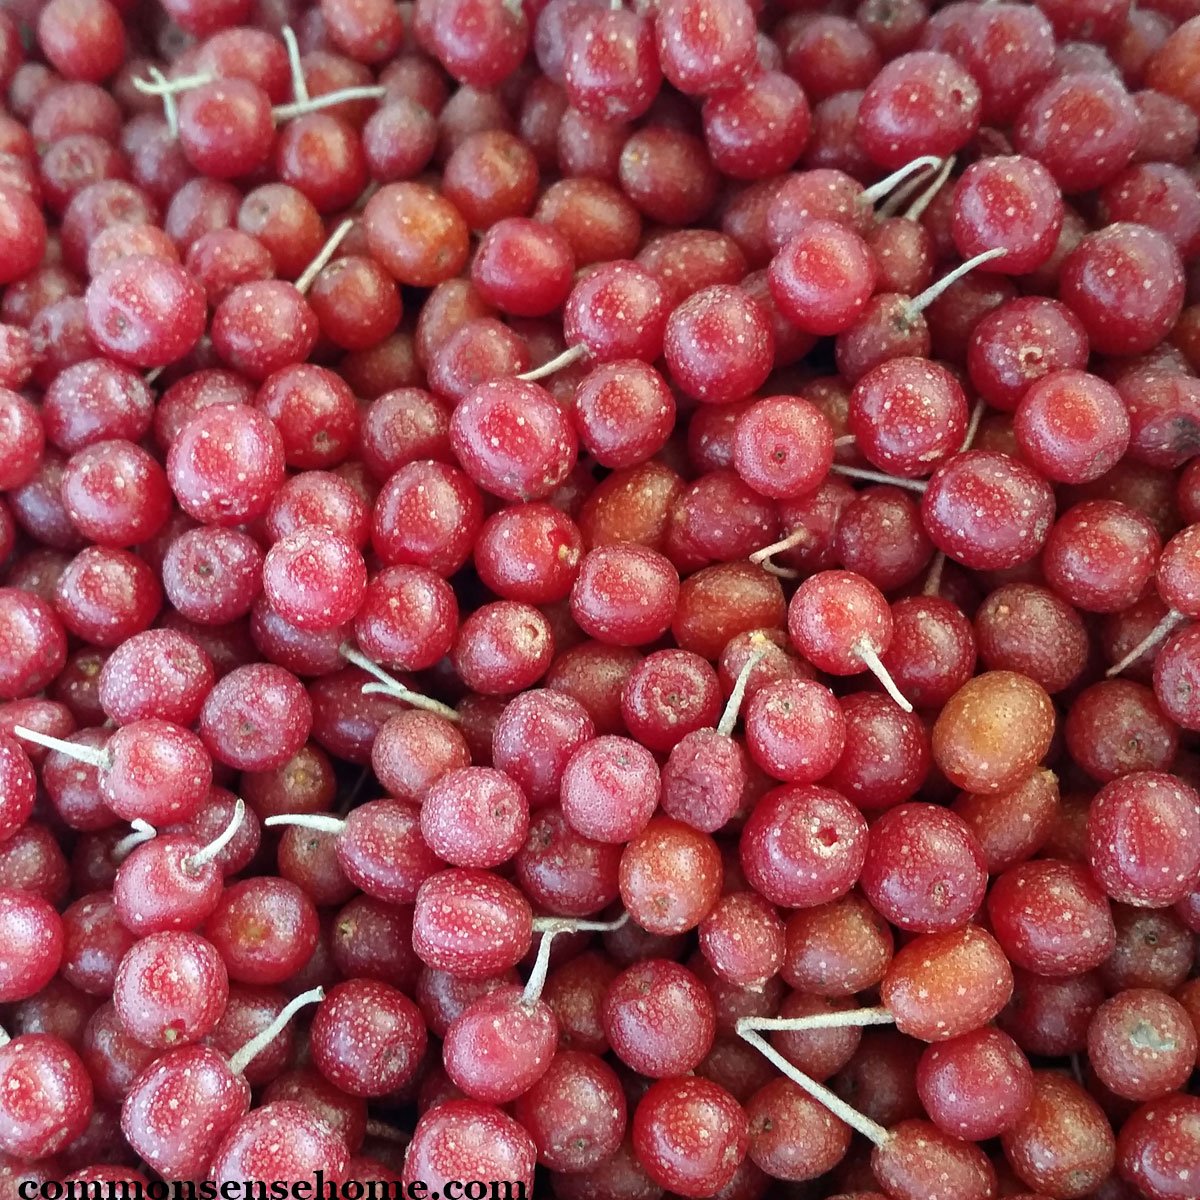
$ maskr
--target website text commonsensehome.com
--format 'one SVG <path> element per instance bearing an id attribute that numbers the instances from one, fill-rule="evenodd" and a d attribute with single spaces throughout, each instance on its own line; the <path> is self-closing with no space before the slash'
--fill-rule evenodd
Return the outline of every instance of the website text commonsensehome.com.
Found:
<path id="1" fill-rule="evenodd" d="M 300 1181 L 229 1181 L 218 1184 L 212 1181 L 168 1183 L 156 1180 L 145 1185 L 126 1181 L 42 1182 L 27 1180 L 18 1184 L 17 1191 L 22 1200 L 527 1200 L 527 1186 L 521 1181 L 448 1181 L 436 1188 L 419 1181 L 408 1183 L 377 1181 L 329 1181 L 318 1171 L 313 1179 Z"/>

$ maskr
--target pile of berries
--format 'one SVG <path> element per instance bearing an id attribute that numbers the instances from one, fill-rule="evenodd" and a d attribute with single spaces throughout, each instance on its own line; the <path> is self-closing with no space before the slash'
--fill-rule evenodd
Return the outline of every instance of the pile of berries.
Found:
<path id="1" fill-rule="evenodd" d="M 1200 1178 L 1200 0 L 319 0 L 1 0 L 0 12 L 0 1200 L 40 1182 L 264 1181 L 507 1182 L 554 1199 L 1197 1200 Z"/>

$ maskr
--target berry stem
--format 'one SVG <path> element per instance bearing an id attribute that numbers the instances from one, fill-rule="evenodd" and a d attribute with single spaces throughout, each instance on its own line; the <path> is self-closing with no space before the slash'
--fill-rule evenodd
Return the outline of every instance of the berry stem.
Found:
<path id="1" fill-rule="evenodd" d="M 750 636 L 752 644 L 756 647 L 739 672 L 724 710 L 716 727 L 718 733 L 725 736 L 730 736 L 737 722 L 752 672 L 765 656 L 767 639 L 759 630 Z"/>
<path id="2" fill-rule="evenodd" d="M 10 1036 L 4 1028 L 0 1026 L 0 1048 L 6 1044 L 11 1040 Z"/>
<path id="3" fill-rule="evenodd" d="M 354 220 L 346 219 L 337 228 L 325 243 L 319 252 L 297 279 L 294 286 L 301 294 L 305 294 L 321 270 L 327 265 L 342 242 L 354 227 Z"/>
<path id="4" fill-rule="evenodd" d="M 307 814 L 278 814 L 265 818 L 263 825 L 269 827 L 287 825 L 292 825 L 324 832 L 336 834 L 341 832 L 345 825 L 343 818 L 326 814 L 309 813 Z"/>
<path id="5" fill-rule="evenodd" d="M 303 1007 L 323 1001 L 325 997 L 324 989 L 319 986 L 293 997 L 278 1014 L 272 1022 L 248 1041 L 229 1058 L 229 1069 L 236 1075 L 241 1075 L 249 1063 L 284 1030 L 294 1015 Z"/>
<path id="6" fill-rule="evenodd" d="M 551 929 L 543 933 L 535 960 L 521 996 L 521 1006 L 530 1011 L 539 1000 L 544 987 L 549 968 L 551 947 L 554 938 L 563 929 Z"/>
<path id="7" fill-rule="evenodd" d="M 813 1098 L 824 1105 L 839 1119 L 878 1146 L 886 1144 L 891 1136 L 885 1128 L 854 1109 L 833 1092 L 802 1072 L 746 1024 L 748 1019 L 744 1018 L 738 1022 L 738 1035 L 757 1050 L 789 1079 L 795 1083 Z"/>
<path id="8" fill-rule="evenodd" d="M 918 221 L 947 182 L 955 163 L 954 157 L 949 155 L 935 176 L 904 213 L 904 218 L 915 222 Z"/>
<path id="9" fill-rule="evenodd" d="M 846 466 L 835 463 L 830 469 L 832 473 L 839 474 L 849 478 L 899 487 L 923 493 L 927 489 L 926 481 L 891 476 L 875 471 Z"/>
<path id="10" fill-rule="evenodd" d="M 909 302 L 907 308 L 910 313 L 921 313 L 959 279 L 981 264 L 1003 256 L 1007 252 L 1001 248 L 994 248 L 973 257 L 962 263 Z"/>
<path id="11" fill-rule="evenodd" d="M 61 753 L 77 761 L 83 762 L 100 770 L 106 769 L 111 765 L 109 757 L 105 752 L 97 749 L 83 746 L 17 725 L 12 730 L 18 737 Z"/>
<path id="12" fill-rule="evenodd" d="M 276 122 L 285 121 L 304 114 L 336 106 L 346 102 L 367 99 L 380 99 L 386 95 L 388 89 L 380 84 L 345 88 L 337 91 L 275 107 L 271 112 Z"/>
<path id="13" fill-rule="evenodd" d="M 179 133 L 178 118 L 178 109 L 174 92 L 169 88 L 167 79 L 161 70 L 155 66 L 148 68 L 148 72 L 152 80 L 163 88 L 162 95 L 163 111 L 171 138 L 177 138 Z"/>
<path id="14" fill-rule="evenodd" d="M 911 179 L 901 186 L 878 207 L 876 211 L 879 219 L 884 220 L 894 218 L 902 206 L 911 199 L 921 186 L 922 178 L 918 176 Z"/>
<path id="15" fill-rule="evenodd" d="M 877 208 L 877 216 L 881 219 L 891 219 L 896 217 L 904 206 L 914 199 L 926 184 L 926 176 L 924 172 L 911 177 L 902 185 L 894 190 Z M 939 160 L 939 173 L 944 167 L 944 160 Z"/>
<path id="16" fill-rule="evenodd" d="M 768 573 L 782 579 L 798 579 L 801 573 L 798 570 L 781 566 L 770 560 L 765 560 L 760 565 L 763 570 Z"/>
<path id="17" fill-rule="evenodd" d="M 1172 609 L 1143 639 L 1120 660 L 1106 671 L 1106 677 L 1113 677 L 1123 672 L 1148 650 L 1160 642 L 1181 622 L 1185 619 L 1184 615 Z"/>
<path id="18" fill-rule="evenodd" d="M 774 555 L 785 551 L 810 540 L 809 531 L 803 527 L 799 527 L 782 539 L 758 550 L 749 556 L 749 561 L 758 565 L 767 567 L 768 562 Z"/>
<path id="19" fill-rule="evenodd" d="M 139 845 L 157 836 L 157 830 L 147 822 L 139 818 L 134 818 L 131 822 L 131 831 L 128 835 L 113 846 L 111 853 L 113 860 L 120 863 Z"/>
<path id="20" fill-rule="evenodd" d="M 985 403 L 980 399 L 973 408 L 963 442 L 960 447 L 960 452 L 970 449 L 978 433 L 979 428 L 986 409 Z"/>
<path id="21" fill-rule="evenodd" d="M 834 440 L 834 449 L 852 446 L 856 445 L 856 439 L 855 435 L 848 434 L 839 437 Z"/>
<path id="22" fill-rule="evenodd" d="M 799 578 L 800 572 L 794 569 L 776 564 L 773 560 L 773 556 L 810 540 L 809 532 L 804 527 L 799 527 L 784 538 L 761 549 L 749 556 L 749 561 L 761 567 L 764 571 L 781 578 L 791 579 Z"/>
<path id="23" fill-rule="evenodd" d="M 532 928 L 535 933 L 592 932 L 611 932 L 621 928 L 629 921 L 629 914 L 625 912 L 619 917 L 607 922 L 560 917 L 538 917 L 533 920 Z"/>
<path id="24" fill-rule="evenodd" d="M 364 694 L 384 694 L 403 701 L 415 708 L 419 708 L 439 715 L 453 722 L 461 721 L 458 713 L 451 707 L 433 699 L 412 691 L 397 683 L 388 684 L 378 682 L 365 684 L 362 689 Z"/>
<path id="25" fill-rule="evenodd" d="M 349 662 L 375 677 L 378 683 L 363 685 L 364 694 L 380 693 L 392 696 L 409 704 L 444 717 L 454 723 L 460 720 L 458 713 L 451 707 L 408 688 L 352 646 L 347 643 L 340 648 L 341 655 Z"/>
<path id="26" fill-rule="evenodd" d="M 535 960 L 520 1000 L 522 1007 L 529 1010 L 537 1003 L 543 990 L 549 967 L 551 946 L 554 937 L 561 933 L 576 931 L 612 931 L 624 925 L 628 919 L 627 912 L 612 922 L 580 921 L 567 918 L 536 918 L 532 924 L 534 932 L 540 932 L 542 937 Z"/>
<path id="27" fill-rule="evenodd" d="M 894 1019 L 887 1009 L 879 1007 L 835 1011 L 794 1018 L 754 1017 L 743 1018 L 739 1023 L 739 1027 L 762 1031 L 778 1030 L 791 1031 L 832 1028 L 859 1027 L 894 1024 Z"/>
<path id="28" fill-rule="evenodd" d="M 245 804 L 241 798 L 237 798 L 231 818 L 224 830 L 212 841 L 196 853 L 185 858 L 181 865 L 186 872 L 194 872 L 216 858 L 235 835 L 243 822 L 245 814 Z"/>
<path id="29" fill-rule="evenodd" d="M 144 95 L 161 96 L 169 93 L 173 95 L 214 82 L 214 76 L 204 73 L 167 80 L 157 68 L 152 68 L 150 80 L 136 77 L 132 79 L 133 87 Z"/>
<path id="30" fill-rule="evenodd" d="M 301 58 L 298 44 L 294 31 L 290 26 L 285 24 L 280 31 L 281 37 L 286 47 L 291 77 L 293 95 L 295 102 L 308 102 L 310 97 L 301 62 Z"/>
<path id="31" fill-rule="evenodd" d="M 355 202 L 352 211 L 356 213 L 360 213 L 364 211 L 368 202 L 375 193 L 379 190 L 381 185 L 377 181 L 371 180 Z"/>
<path id="32" fill-rule="evenodd" d="M 939 595 L 946 558 L 945 553 L 940 551 L 935 554 L 930 570 L 922 590 L 922 594 L 928 597 L 935 597 Z"/>
<path id="33" fill-rule="evenodd" d="M 880 659 L 877 650 L 863 637 L 855 645 L 855 649 L 868 669 L 874 674 L 890 697 L 895 701 L 902 710 L 909 713 L 913 712 L 913 706 L 902 694 Z"/>
<path id="34" fill-rule="evenodd" d="M 517 379 L 524 381 L 534 381 L 539 380 L 571 365 L 585 356 L 587 348 L 581 343 L 566 349 L 545 363 L 524 373 L 518 375 Z"/>
<path id="35" fill-rule="evenodd" d="M 862 198 L 865 203 L 873 205 L 882 199 L 910 177 L 938 167 L 942 160 L 932 155 L 924 155 L 914 159 L 863 191 Z"/>

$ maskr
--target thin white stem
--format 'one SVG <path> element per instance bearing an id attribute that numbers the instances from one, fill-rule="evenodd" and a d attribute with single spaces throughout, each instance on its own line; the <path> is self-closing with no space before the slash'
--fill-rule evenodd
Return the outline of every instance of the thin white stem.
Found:
<path id="1" fill-rule="evenodd" d="M 298 102 L 307 102 L 310 97 L 302 66 L 299 47 L 294 31 L 290 26 L 286 24 L 279 30 L 286 49 L 291 76 L 293 99 Z"/>
<path id="2" fill-rule="evenodd" d="M 941 190 L 949 178 L 955 163 L 954 156 L 948 156 L 941 168 L 930 183 L 917 197 L 905 212 L 903 217 L 914 222 L 918 221 Z"/>
<path id="3" fill-rule="evenodd" d="M 970 449 L 978 433 L 981 422 L 986 410 L 986 403 L 981 400 L 974 405 L 964 439 L 960 447 L 960 452 Z"/>
<path id="4" fill-rule="evenodd" d="M 751 639 L 755 648 L 740 670 L 722 715 L 716 727 L 717 733 L 730 737 L 737 722 L 752 672 L 764 658 L 767 652 L 767 638 L 760 632 L 756 632 Z"/>
<path id="5" fill-rule="evenodd" d="M 295 826 L 338 835 L 344 827 L 346 822 L 343 818 L 327 814 L 312 813 L 310 814 L 279 814 L 265 818 L 263 824 L 268 827 L 281 826 Z"/>
<path id="6" fill-rule="evenodd" d="M 353 206 L 352 211 L 359 213 L 364 211 L 368 202 L 380 188 L 379 182 L 372 180 L 364 189 Z"/>
<path id="7" fill-rule="evenodd" d="M 857 1027 L 894 1024 L 894 1019 L 888 1010 L 878 1007 L 826 1012 L 796 1018 L 758 1017 L 743 1018 L 739 1023 L 739 1029 L 743 1027 L 760 1031 L 800 1031 L 814 1029 Z"/>
<path id="8" fill-rule="evenodd" d="M 587 352 L 587 347 L 580 343 L 566 349 L 553 358 L 539 366 L 517 376 L 517 379 L 524 381 L 537 381 L 569 366 L 583 358 Z"/>
<path id="9" fill-rule="evenodd" d="M 802 1072 L 745 1023 L 749 1019 L 743 1018 L 738 1024 L 738 1035 L 757 1050 L 783 1074 L 847 1125 L 861 1134 L 877 1146 L 885 1145 L 892 1137 L 885 1128 L 857 1111 L 833 1092 Z"/>
<path id="10" fill-rule="evenodd" d="M 534 963 L 523 990 L 520 1003 L 527 1010 L 532 1009 L 541 996 L 549 969 L 552 940 L 560 933 L 576 931 L 589 931 L 608 932 L 622 927 L 630 918 L 627 912 L 612 922 L 585 921 L 552 917 L 534 919 L 532 926 L 535 933 L 541 933 L 542 937 Z"/>
<path id="11" fill-rule="evenodd" d="M 575 920 L 568 917 L 534 917 L 533 928 L 534 934 L 541 934 L 541 941 L 538 945 L 538 952 L 521 995 L 521 1008 L 531 1009 L 541 999 L 541 991 L 546 987 L 546 974 L 550 969 L 550 945 L 559 934 L 588 931 L 605 934 L 621 927 L 629 918 L 629 912 L 624 912 L 615 920 Z"/>
<path id="12" fill-rule="evenodd" d="M 391 687 L 403 689 L 403 685 L 372 660 L 348 643 L 343 643 L 339 649 L 340 654 L 349 662 L 375 677 L 379 681 Z"/>
<path id="13" fill-rule="evenodd" d="M 1001 248 L 996 248 L 983 252 L 962 263 L 909 302 L 906 309 L 911 313 L 921 313 L 936 300 L 952 285 L 979 265 L 1005 255 L 1007 251 Z"/>
<path id="14" fill-rule="evenodd" d="M 565 930 L 559 929 L 548 929 L 542 935 L 535 960 L 521 996 L 520 1004 L 527 1010 L 531 1010 L 540 999 L 548 972 L 553 938 Z"/>
<path id="15" fill-rule="evenodd" d="M 937 597 L 940 593 L 941 583 L 946 561 L 946 556 L 944 552 L 938 551 L 935 555 L 928 575 L 922 590 L 922 594 L 928 597 Z"/>
<path id="16" fill-rule="evenodd" d="M 623 912 L 620 917 L 608 922 L 559 917 L 537 917 L 532 922 L 532 928 L 535 933 L 590 932 L 611 932 L 622 928 L 629 920 L 629 912 Z"/>
<path id="17" fill-rule="evenodd" d="M 306 293 L 321 270 L 327 265 L 342 242 L 353 228 L 355 223 L 353 219 L 345 219 L 328 239 L 316 256 L 308 265 L 296 281 L 294 286 L 302 294 Z"/>
<path id="18" fill-rule="evenodd" d="M 233 838 L 244 821 L 245 805 L 241 798 L 237 798 L 230 821 L 220 835 L 196 853 L 185 858 L 181 865 L 186 872 L 194 872 L 215 859 Z"/>
<path id="19" fill-rule="evenodd" d="M 206 73 L 184 76 L 173 79 L 167 79 L 155 68 L 151 68 L 152 79 L 147 80 L 136 77 L 131 80 L 135 89 L 144 95 L 161 96 L 168 93 L 175 94 L 193 89 L 215 81 L 214 77 Z"/>
<path id="20" fill-rule="evenodd" d="M 107 769 L 110 765 L 110 759 L 106 752 L 90 747 L 80 745 L 17 725 L 13 727 L 13 734 L 23 739 L 45 747 L 100 770 Z"/>
<path id="21" fill-rule="evenodd" d="M 6 1044 L 11 1040 L 10 1036 L 4 1028 L 0 1026 L 0 1048 Z"/>
<path id="22" fill-rule="evenodd" d="M 120 864 L 139 845 L 156 837 L 158 832 L 153 826 L 140 818 L 135 818 L 130 822 L 131 832 L 113 846 L 111 852 L 112 860 Z"/>
<path id="23" fill-rule="evenodd" d="M 461 720 L 458 713 L 451 707 L 408 688 L 351 645 L 345 643 L 340 648 L 340 652 L 345 659 L 374 677 L 379 682 L 363 685 L 363 694 L 386 694 L 418 708 L 428 711 L 456 723 Z"/>
<path id="24" fill-rule="evenodd" d="M 857 440 L 855 435 L 847 434 L 836 438 L 833 443 L 835 449 L 854 446 Z"/>
<path id="25" fill-rule="evenodd" d="M 1167 637 L 1171 630 L 1186 619 L 1184 615 L 1172 609 L 1145 637 L 1118 662 L 1106 671 L 1106 677 L 1113 677 L 1123 672 L 1145 653 Z"/>
<path id="26" fill-rule="evenodd" d="M 811 535 L 807 529 L 801 526 L 797 528 L 785 537 L 752 553 L 749 557 L 749 561 L 759 565 L 763 565 L 776 554 L 786 551 L 811 540 Z"/>
<path id="27" fill-rule="evenodd" d="M 926 481 L 890 476 L 880 472 L 847 466 L 836 463 L 830 468 L 831 472 L 853 479 L 905 488 L 921 493 L 925 492 L 927 485 Z"/>
<path id="28" fill-rule="evenodd" d="M 758 565 L 767 573 L 783 579 L 796 579 L 800 578 L 801 572 L 795 569 L 781 566 L 770 560 L 765 560 Z"/>
<path id="29" fill-rule="evenodd" d="M 926 172 L 913 176 L 898 187 L 877 206 L 876 212 L 878 219 L 891 219 L 896 217 L 900 212 L 922 189 L 926 181 Z"/>
<path id="30" fill-rule="evenodd" d="M 166 367 L 157 367 L 147 373 L 144 377 L 144 382 L 149 385 L 154 384 L 162 374 Z"/>
<path id="31" fill-rule="evenodd" d="M 407 703 L 412 707 L 427 711 L 456 723 L 462 719 L 455 709 L 436 700 L 413 691 L 396 682 L 389 684 L 381 682 L 365 684 L 362 689 L 363 694 L 384 694 Z"/>
<path id="32" fill-rule="evenodd" d="M 921 185 L 921 178 L 914 178 L 899 188 L 881 204 L 876 208 L 876 215 L 881 221 L 894 218 L 904 203 L 909 200 Z"/>
<path id="33" fill-rule="evenodd" d="M 941 164 L 942 159 L 932 155 L 924 155 L 914 159 L 863 191 L 862 198 L 867 204 L 873 205 L 886 196 L 911 176 L 935 169 Z"/>
<path id="34" fill-rule="evenodd" d="M 333 92 L 275 107 L 272 111 L 275 122 L 285 121 L 298 116 L 357 100 L 382 99 L 387 93 L 387 88 L 381 85 L 371 85 L 346 88 Z"/>
<path id="35" fill-rule="evenodd" d="M 229 1067 L 236 1076 L 242 1074 L 249 1063 L 285 1029 L 293 1016 L 303 1007 L 323 1001 L 325 997 L 324 989 L 318 986 L 294 997 L 279 1013 L 271 1023 L 248 1041 L 229 1058 Z"/>
<path id="36" fill-rule="evenodd" d="M 889 695 L 903 711 L 911 713 L 914 707 L 902 694 L 880 659 L 876 650 L 865 638 L 861 638 L 854 647 L 866 666 L 876 677 Z"/>
<path id="37" fill-rule="evenodd" d="M 172 138 L 177 138 L 179 133 L 178 116 L 178 108 L 175 97 L 175 93 L 169 88 L 167 79 L 161 70 L 157 67 L 149 67 L 148 72 L 152 80 L 162 87 L 162 105 L 169 132 Z"/>

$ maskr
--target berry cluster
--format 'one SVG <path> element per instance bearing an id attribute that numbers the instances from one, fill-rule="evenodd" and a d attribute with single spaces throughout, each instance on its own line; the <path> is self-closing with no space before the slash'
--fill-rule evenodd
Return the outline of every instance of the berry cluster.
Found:
<path id="1" fill-rule="evenodd" d="M 211 1180 L 512 1181 L 555 1199 L 1197 1200 L 1200 1176 L 1200 0 L 318 0 L 3 0 L 0 40 L 0 1200 L 25 1183 Z"/>

